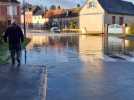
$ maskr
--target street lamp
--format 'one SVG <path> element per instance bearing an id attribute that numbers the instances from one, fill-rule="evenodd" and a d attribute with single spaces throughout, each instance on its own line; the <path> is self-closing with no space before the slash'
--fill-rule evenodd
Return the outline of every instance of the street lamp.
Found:
<path id="1" fill-rule="evenodd" d="M 26 38 L 26 23 L 25 25 L 26 21 L 25 14 L 26 16 L 25 11 L 25 0 L 23 0 L 23 12 L 24 24 L 23 22 L 24 27 L 23 25 L 24 31 L 24 35 Z"/>

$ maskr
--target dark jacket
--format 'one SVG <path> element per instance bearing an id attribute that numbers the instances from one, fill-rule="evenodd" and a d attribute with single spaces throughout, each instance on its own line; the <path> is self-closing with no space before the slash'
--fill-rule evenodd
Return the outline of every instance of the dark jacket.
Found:
<path id="1" fill-rule="evenodd" d="M 7 42 L 8 40 L 9 46 L 9 50 L 21 50 L 21 42 L 25 41 L 24 40 L 24 36 L 23 33 L 21 29 L 18 25 L 14 24 L 12 25 L 6 29 L 6 31 L 4 35 L 4 41 Z"/>

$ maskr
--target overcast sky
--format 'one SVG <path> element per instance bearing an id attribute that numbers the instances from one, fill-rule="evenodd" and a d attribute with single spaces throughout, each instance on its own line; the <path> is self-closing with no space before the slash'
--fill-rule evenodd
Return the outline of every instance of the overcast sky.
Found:
<path id="1" fill-rule="evenodd" d="M 54 4 L 55 5 L 60 5 L 60 6 L 65 8 L 72 7 L 76 7 L 77 4 L 83 5 L 86 0 L 25 0 L 25 1 L 33 4 L 35 5 L 39 4 L 37 5 L 47 6 L 48 7 Z M 127 0 L 125 1 L 130 1 L 134 3 L 134 0 Z M 18 0 L 22 2 L 24 0 Z"/>

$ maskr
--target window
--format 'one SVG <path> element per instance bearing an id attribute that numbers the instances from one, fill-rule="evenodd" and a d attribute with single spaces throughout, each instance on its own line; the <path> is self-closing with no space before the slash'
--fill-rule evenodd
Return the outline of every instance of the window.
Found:
<path id="1" fill-rule="evenodd" d="M 12 15 L 17 15 L 17 7 L 15 6 L 9 6 L 8 5 L 7 10 L 8 8 L 7 15 L 14 16 Z"/>
<path id="2" fill-rule="evenodd" d="M 112 24 L 115 24 L 116 18 L 115 16 L 112 16 Z"/>
<path id="3" fill-rule="evenodd" d="M 21 7 L 17 6 L 17 15 L 21 14 L 20 13 L 20 8 Z"/>
<path id="4" fill-rule="evenodd" d="M 14 5 L 12 11 L 13 9 L 13 15 L 15 15 L 16 17 L 17 13 L 17 7 L 15 6 Z"/>
<path id="5" fill-rule="evenodd" d="M 95 8 L 96 6 L 96 2 L 92 1 L 90 2 L 89 3 L 88 8 Z"/>
<path id="6" fill-rule="evenodd" d="M 120 17 L 119 20 L 119 24 L 122 25 L 124 24 L 124 17 Z"/>

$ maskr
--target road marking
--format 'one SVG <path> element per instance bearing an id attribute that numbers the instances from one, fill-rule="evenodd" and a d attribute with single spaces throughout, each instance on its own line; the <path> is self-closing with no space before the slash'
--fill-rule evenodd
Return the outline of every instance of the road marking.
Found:
<path id="1" fill-rule="evenodd" d="M 48 79 L 48 76 L 47 71 L 48 73 L 47 69 L 46 65 L 43 71 L 42 79 L 41 82 L 42 80 L 41 84 L 42 82 L 40 94 L 41 96 L 41 100 L 46 100 L 47 94 L 48 81 L 47 83 Z M 44 73 L 45 73 L 45 74 L 44 75 Z"/>

